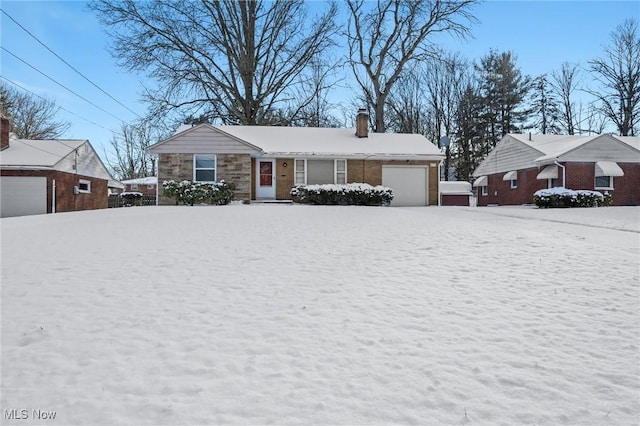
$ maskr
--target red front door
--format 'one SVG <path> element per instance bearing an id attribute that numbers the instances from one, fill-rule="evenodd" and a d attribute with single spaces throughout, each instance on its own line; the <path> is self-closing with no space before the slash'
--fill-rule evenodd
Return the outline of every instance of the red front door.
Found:
<path id="1" fill-rule="evenodd" d="M 272 187 L 273 183 L 273 162 L 269 161 L 259 161 L 259 172 L 260 170 L 259 180 L 260 186 Z"/>

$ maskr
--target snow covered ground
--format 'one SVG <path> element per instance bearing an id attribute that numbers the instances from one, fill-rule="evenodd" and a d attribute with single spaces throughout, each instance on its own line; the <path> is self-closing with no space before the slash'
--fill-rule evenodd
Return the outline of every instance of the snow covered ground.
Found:
<path id="1" fill-rule="evenodd" d="M 235 205 L 219 207 L 140 207 L 1 219 L 2 424 L 17 424 L 177 424 L 457 424 L 628 425 L 640 423 L 640 208 L 541 210 L 530 208 L 393 208 L 278 205 Z M 56 419 L 40 420 L 35 417 L 53 411 Z"/>

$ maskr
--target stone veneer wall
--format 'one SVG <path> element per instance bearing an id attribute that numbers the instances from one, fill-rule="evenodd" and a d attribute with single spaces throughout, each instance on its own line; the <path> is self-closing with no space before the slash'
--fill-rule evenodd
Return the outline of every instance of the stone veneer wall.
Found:
<path id="1" fill-rule="evenodd" d="M 232 182 L 236 185 L 235 196 L 235 200 L 250 200 L 250 183 L 251 161 L 249 154 L 216 154 L 217 166 L 216 175 L 217 181 L 224 180 L 228 182 Z M 193 154 L 159 154 L 158 165 L 158 180 L 159 188 L 158 205 L 171 205 L 176 204 L 174 200 L 167 197 L 163 196 L 162 186 L 162 182 L 169 180 L 181 181 L 193 179 Z"/>
<path id="2" fill-rule="evenodd" d="M 217 154 L 217 177 L 218 181 L 223 180 L 234 183 L 236 188 L 234 199 L 249 202 L 251 198 L 251 158 L 249 154 Z"/>

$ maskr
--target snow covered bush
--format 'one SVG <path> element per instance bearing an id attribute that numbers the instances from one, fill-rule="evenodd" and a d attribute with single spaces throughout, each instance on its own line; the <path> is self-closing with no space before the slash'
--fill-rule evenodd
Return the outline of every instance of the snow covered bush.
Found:
<path id="1" fill-rule="evenodd" d="M 163 181 L 163 187 L 164 195 L 168 197 L 176 199 L 176 204 L 193 205 L 202 203 L 218 205 L 224 205 L 228 204 L 233 200 L 235 185 L 232 183 L 228 183 L 223 180 L 219 182 L 209 183 L 202 183 L 185 180 L 178 182 L 173 180 Z"/>
<path id="2" fill-rule="evenodd" d="M 380 186 L 374 186 L 364 183 L 351 183 L 339 185 L 334 184 L 314 185 L 298 185 L 291 189 L 290 193 L 294 202 L 299 203 L 322 205 L 366 205 L 389 206 L 393 198 L 393 192 L 391 188 Z"/>
<path id="3" fill-rule="evenodd" d="M 143 195 L 142 193 L 138 192 L 124 192 L 119 194 L 119 196 L 122 200 L 124 206 L 127 206 L 142 205 Z"/>
<path id="4" fill-rule="evenodd" d="M 539 190 L 534 193 L 534 204 L 540 208 L 557 208 L 580 207 L 597 207 L 605 203 L 605 197 L 601 192 L 586 190 L 578 190 L 576 191 L 562 187 Z"/>

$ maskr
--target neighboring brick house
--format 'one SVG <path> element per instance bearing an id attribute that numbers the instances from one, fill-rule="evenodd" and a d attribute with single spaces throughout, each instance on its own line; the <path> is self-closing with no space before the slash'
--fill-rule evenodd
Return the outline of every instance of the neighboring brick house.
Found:
<path id="1" fill-rule="evenodd" d="M 173 137 L 149 147 L 149 152 L 158 156 L 158 181 L 173 180 L 190 180 L 207 182 L 224 180 L 235 184 L 236 200 L 291 200 L 290 191 L 296 184 L 334 184 L 360 182 L 391 187 L 394 191 L 393 205 L 438 205 L 439 165 L 444 156 L 437 147 L 421 135 L 411 134 L 367 133 L 368 117 L 364 111 L 359 111 L 356 129 L 334 128 L 271 127 L 259 126 L 214 126 L 206 124 L 180 129 Z M 173 204 L 159 191 L 159 204 Z"/>
<path id="2" fill-rule="evenodd" d="M 623 137 L 611 135 L 594 135 L 586 136 L 507 134 L 496 146 L 474 172 L 475 181 L 473 186 L 477 188 L 477 206 L 533 204 L 533 195 L 536 190 L 560 186 L 575 190 L 594 190 L 602 192 L 608 192 L 612 195 L 614 205 L 640 205 L 640 137 Z"/>
<path id="3" fill-rule="evenodd" d="M 142 177 L 144 178 L 139 178 L 119 181 L 125 186 L 124 192 L 139 192 L 145 195 L 156 195 L 157 189 L 157 185 L 158 181 L 157 177 Z"/>
<path id="4" fill-rule="evenodd" d="M 0 217 L 15 216 L 107 208 L 109 188 L 121 188 L 125 187 L 112 178 L 88 140 L 23 140 L 14 138 L 9 133 L 10 122 L 3 117 L 0 131 L 1 137 L 0 166 Z"/>

